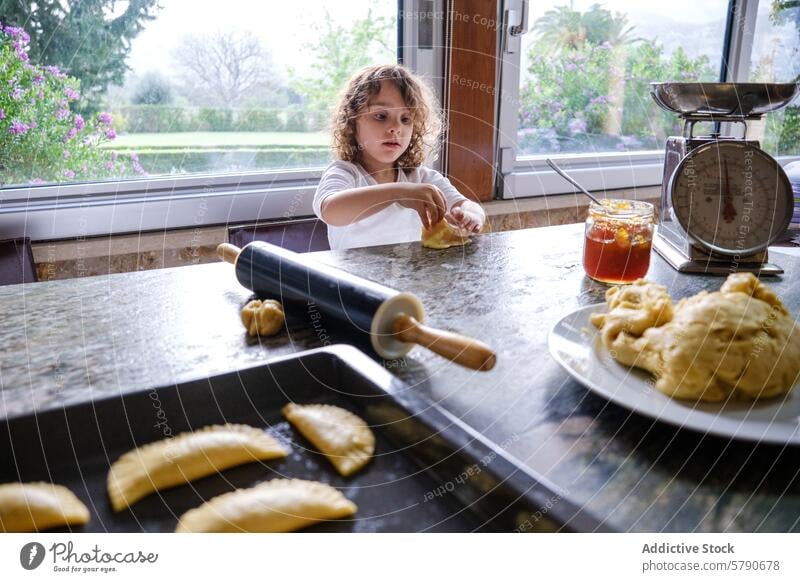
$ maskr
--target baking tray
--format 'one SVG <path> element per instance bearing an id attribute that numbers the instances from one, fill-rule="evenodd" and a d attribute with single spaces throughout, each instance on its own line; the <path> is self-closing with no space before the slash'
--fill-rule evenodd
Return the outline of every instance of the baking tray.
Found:
<path id="1" fill-rule="evenodd" d="M 593 517 L 572 506 L 559 491 L 534 475 L 439 406 L 432 404 L 355 348 L 338 344 L 278 359 L 259 366 L 206 379 L 98 400 L 40 413 L 6 419 L 0 422 L 0 482 L 45 480 L 67 486 L 91 509 L 91 522 L 72 531 L 109 532 L 172 532 L 180 514 L 217 495 L 279 476 L 323 481 L 337 488 L 358 505 L 358 513 L 350 519 L 317 524 L 303 531 L 348 532 L 429 532 L 507 531 L 549 528 L 584 531 L 604 530 Z M 146 497 L 124 512 L 113 513 L 106 494 L 106 480 L 109 464 L 131 448 L 186 431 L 225 421 L 263 427 L 291 447 L 288 458 L 245 465 Z M 376 455 L 366 467 L 349 478 L 340 477 L 330 465 L 280 414 L 281 407 L 289 401 L 327 403 L 344 407 L 365 419 L 376 434 Z"/>

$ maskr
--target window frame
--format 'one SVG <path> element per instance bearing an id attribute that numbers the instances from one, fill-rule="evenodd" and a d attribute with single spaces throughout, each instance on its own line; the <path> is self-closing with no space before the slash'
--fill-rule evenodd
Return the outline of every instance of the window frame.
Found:
<path id="1" fill-rule="evenodd" d="M 128 180 L 8 187 L 0 190 L 0 228 L 6 237 L 27 237 L 38 241 L 183 228 L 194 228 L 245 221 L 258 221 L 299 217 L 313 214 L 310 204 L 323 168 L 258 172 L 158 177 Z"/>
<path id="2" fill-rule="evenodd" d="M 312 204 L 314 192 L 325 167 L 240 172 L 196 174 L 77 183 L 12 185 L 0 187 L 0 228 L 3 238 L 28 237 L 37 242 L 105 235 L 114 235 L 183 228 L 195 228 L 244 222 L 260 222 L 313 216 Z M 417 44 L 419 19 L 402 19 L 402 14 L 413 14 L 424 0 L 397 0 L 397 60 L 431 79 L 436 93 L 441 98 L 443 85 L 441 64 L 444 60 L 444 27 L 434 24 L 432 49 L 419 50 Z M 442 14 L 447 0 L 434 0 L 435 8 Z"/>
<path id="3" fill-rule="evenodd" d="M 508 35 L 508 25 L 521 23 L 526 34 L 531 23 L 526 22 L 528 0 L 503 0 L 503 12 L 507 21 L 502 33 L 500 94 L 498 120 L 498 144 L 496 157 L 498 169 L 498 177 L 494 197 L 501 199 L 527 198 L 555 194 L 574 193 L 574 188 L 560 177 L 543 162 L 548 156 L 570 173 L 589 190 L 608 190 L 662 185 L 664 150 L 652 150 L 636 152 L 516 156 L 516 143 L 521 51 L 521 38 Z M 720 63 L 720 80 L 747 80 L 759 0 L 730 0 L 727 12 L 726 35 Z M 800 158 L 800 156 L 778 156 L 778 161 L 783 165 Z"/>

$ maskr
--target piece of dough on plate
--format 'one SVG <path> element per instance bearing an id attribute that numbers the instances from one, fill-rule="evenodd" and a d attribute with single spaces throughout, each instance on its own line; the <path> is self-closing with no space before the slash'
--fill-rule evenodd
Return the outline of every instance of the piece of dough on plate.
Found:
<path id="1" fill-rule="evenodd" d="M 452 226 L 444 218 L 429 230 L 423 228 L 421 240 L 424 247 L 434 249 L 446 249 L 455 246 L 461 246 L 470 243 L 470 236 L 461 235 L 457 229 Z"/>
<path id="2" fill-rule="evenodd" d="M 235 424 L 207 426 L 194 432 L 182 433 L 172 438 L 155 442 L 125 453 L 111 466 L 107 481 L 109 495 L 114 511 L 120 511 L 142 498 L 156 491 L 176 486 L 242 464 L 285 457 L 289 453 L 279 442 L 262 430 L 251 426 Z"/>
<path id="3" fill-rule="evenodd" d="M 672 320 L 674 313 L 672 299 L 665 286 L 647 281 L 643 279 L 639 279 L 629 285 L 611 287 L 606 293 L 608 312 L 591 314 L 591 322 L 602 331 L 604 344 L 609 347 L 622 332 L 631 337 L 640 337 L 647 329 L 659 326 Z M 629 358 L 626 351 L 618 359 L 629 365 L 634 365 L 630 359 L 637 356 L 633 352 Z"/>
<path id="4" fill-rule="evenodd" d="M 56 527 L 87 524 L 90 518 L 89 509 L 65 486 L 42 482 L 24 483 L 13 482 L 0 484 L 0 532 L 36 532 Z"/>
<path id="5" fill-rule="evenodd" d="M 295 479 L 275 479 L 260 484 L 252 488 L 234 491 L 214 498 L 197 508 L 190 510 L 181 516 L 176 528 L 177 533 L 202 532 L 230 533 L 241 532 L 261 533 L 272 532 L 291 532 L 327 520 L 339 519 L 351 516 L 357 511 L 357 506 L 336 489 L 324 483 Z"/>
<path id="6" fill-rule="evenodd" d="M 327 457 L 341 475 L 349 476 L 367 464 L 372 457 L 375 446 L 375 438 L 365 421 L 356 415 L 340 407 L 324 404 L 299 405 L 291 402 L 282 409 L 283 414 L 297 429 L 304 436 Z"/>

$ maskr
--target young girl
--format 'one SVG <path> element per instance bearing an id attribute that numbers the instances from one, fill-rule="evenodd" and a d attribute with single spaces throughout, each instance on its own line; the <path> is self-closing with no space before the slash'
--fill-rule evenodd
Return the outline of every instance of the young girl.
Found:
<path id="1" fill-rule="evenodd" d="M 315 214 L 327 224 L 331 249 L 340 249 L 420 240 L 421 227 L 430 228 L 443 219 L 467 233 L 479 233 L 486 218 L 479 205 L 467 199 L 440 173 L 421 165 L 427 154 L 435 152 L 441 126 L 438 109 L 426 85 L 402 65 L 368 66 L 355 74 L 345 87 L 333 121 L 333 146 L 337 160 L 330 164 L 322 176 L 314 198 L 313 207 Z"/>

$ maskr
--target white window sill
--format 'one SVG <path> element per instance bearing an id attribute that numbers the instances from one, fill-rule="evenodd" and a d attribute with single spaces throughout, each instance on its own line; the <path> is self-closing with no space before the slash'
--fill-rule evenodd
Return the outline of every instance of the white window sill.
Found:
<path id="1" fill-rule="evenodd" d="M 170 177 L 114 182 L 0 189 L 0 238 L 30 237 L 33 241 L 41 241 L 186 228 L 275 219 L 289 219 L 312 215 L 312 200 L 322 169 L 208 176 Z"/>

